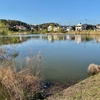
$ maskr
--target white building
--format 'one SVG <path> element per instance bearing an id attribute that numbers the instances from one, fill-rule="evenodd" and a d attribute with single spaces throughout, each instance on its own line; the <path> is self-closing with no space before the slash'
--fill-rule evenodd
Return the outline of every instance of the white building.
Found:
<path id="1" fill-rule="evenodd" d="M 54 32 L 57 32 L 59 29 L 60 28 L 55 26 L 53 29 Z"/>
<path id="2" fill-rule="evenodd" d="M 86 30 L 86 25 L 84 25 L 80 23 L 76 25 L 75 30 L 77 31 Z"/>
<path id="3" fill-rule="evenodd" d="M 96 26 L 97 30 L 100 30 L 100 24 L 97 24 Z"/>
<path id="4" fill-rule="evenodd" d="M 53 30 L 52 26 L 48 26 L 48 31 L 52 31 Z"/>
<path id="5" fill-rule="evenodd" d="M 70 26 L 69 27 L 68 26 L 66 30 L 68 31 L 71 31 L 72 29 L 72 27 Z"/>

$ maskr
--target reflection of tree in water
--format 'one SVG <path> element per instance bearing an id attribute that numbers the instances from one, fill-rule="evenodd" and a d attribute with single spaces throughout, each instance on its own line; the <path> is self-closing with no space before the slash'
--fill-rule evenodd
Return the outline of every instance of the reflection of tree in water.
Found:
<path id="1" fill-rule="evenodd" d="M 61 35 L 59 35 L 58 38 L 58 40 L 63 40 L 63 36 Z"/>
<path id="2" fill-rule="evenodd" d="M 25 37 L 0 37 L 0 45 L 9 44 L 14 44 L 23 42 L 27 40 L 29 38 Z"/>
<path id="3" fill-rule="evenodd" d="M 13 62 L 11 61 L 14 60 L 19 54 L 19 53 L 16 49 L 16 47 L 19 45 L 17 43 L 21 42 L 19 41 L 19 37 L 0 37 L 0 46 L 1 44 L 0 49 L 0 65 L 7 66 L 5 65 L 9 65 Z M 14 44 L 12 45 L 10 46 L 12 47 L 7 47 L 6 44 Z"/>
<path id="4" fill-rule="evenodd" d="M 0 37 L 0 45 L 10 44 L 14 44 L 21 43 L 28 40 L 32 38 L 38 39 L 49 40 L 51 43 L 57 40 L 61 41 L 62 40 L 70 40 L 68 39 L 73 40 L 75 40 L 75 37 L 80 36 L 81 41 L 87 41 L 96 40 L 98 43 L 100 40 L 100 35 L 63 35 L 51 34 L 53 35 L 49 34 L 51 35 L 40 35 L 26 36 L 21 36 L 21 35 L 14 37 Z"/>
<path id="5" fill-rule="evenodd" d="M 86 37 L 86 41 L 89 41 L 93 39 L 90 35 L 87 35 Z"/>
<path id="6" fill-rule="evenodd" d="M 0 42 L 1 46 L 3 44 L 8 44 L 19 43 L 20 42 L 18 37 L 0 37 Z"/>
<path id="7" fill-rule="evenodd" d="M 10 66 L 14 64 L 14 61 L 13 61 L 19 54 L 20 53 L 16 50 L 16 46 L 15 46 L 11 48 L 3 47 L 3 45 L 0 49 L 0 65 L 5 66 Z"/>
<path id="8" fill-rule="evenodd" d="M 95 40 L 96 42 L 100 42 L 100 35 L 87 35 L 86 37 L 86 41 Z"/>
<path id="9" fill-rule="evenodd" d="M 7 65 L 8 63 L 11 64 L 12 60 L 14 60 L 19 54 L 20 53 L 16 50 L 16 46 L 17 47 L 19 43 L 26 41 L 28 38 L 26 37 L 0 37 L 0 66 L 2 64 L 3 65 Z M 11 44 L 10 47 L 6 47 L 7 44 Z"/>

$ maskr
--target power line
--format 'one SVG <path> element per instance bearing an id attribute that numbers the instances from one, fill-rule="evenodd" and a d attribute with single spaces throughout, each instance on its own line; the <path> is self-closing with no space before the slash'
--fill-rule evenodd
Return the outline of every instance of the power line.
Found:
<path id="1" fill-rule="evenodd" d="M 79 20 L 67 22 L 66 20 L 66 22 L 60 21 L 61 22 L 65 24 L 70 25 L 71 24 L 72 25 L 73 24 L 74 25 L 78 23 L 91 24 L 96 24 L 96 20 L 94 19 L 82 19 L 84 20 Z"/>

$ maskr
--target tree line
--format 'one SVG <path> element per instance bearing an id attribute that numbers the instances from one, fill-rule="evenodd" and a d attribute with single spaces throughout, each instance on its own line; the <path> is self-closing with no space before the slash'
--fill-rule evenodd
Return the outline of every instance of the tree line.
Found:
<path id="1" fill-rule="evenodd" d="M 57 27 L 58 26 L 61 28 L 57 31 L 59 32 L 63 32 L 61 25 L 60 25 L 57 23 L 49 22 L 51 23 L 45 23 L 37 25 L 32 24 L 28 24 L 24 22 L 16 20 L 12 20 L 0 19 L 0 33 L 1 35 L 6 34 L 10 34 L 8 33 L 12 34 L 14 32 L 21 32 L 19 31 L 23 32 L 21 31 L 25 32 L 26 31 L 32 33 L 47 33 L 48 31 L 48 26 Z M 53 31 L 54 30 L 50 31 L 53 32 Z"/>

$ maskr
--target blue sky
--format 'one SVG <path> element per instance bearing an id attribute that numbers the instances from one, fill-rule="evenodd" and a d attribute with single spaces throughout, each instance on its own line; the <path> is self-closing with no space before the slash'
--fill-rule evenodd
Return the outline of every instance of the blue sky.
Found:
<path id="1" fill-rule="evenodd" d="M 64 24 L 68 25 L 69 23 L 73 25 L 74 24 L 76 24 L 80 22 L 83 23 L 92 23 L 92 24 L 96 23 L 96 24 L 100 23 L 100 0 L 1 0 L 0 3 L 0 19 L 7 19 L 20 20 L 27 23 L 32 24 L 39 24 L 49 22 L 54 22 L 62 24 Z"/>

